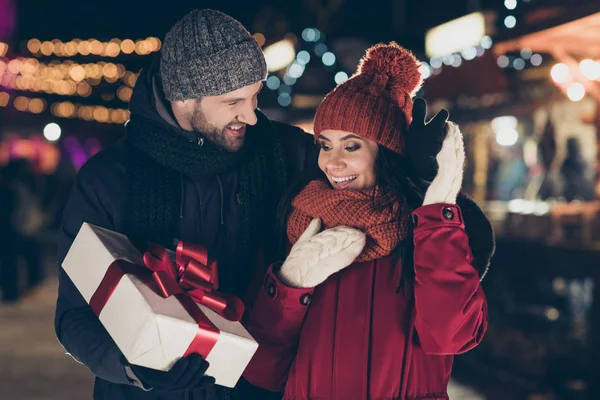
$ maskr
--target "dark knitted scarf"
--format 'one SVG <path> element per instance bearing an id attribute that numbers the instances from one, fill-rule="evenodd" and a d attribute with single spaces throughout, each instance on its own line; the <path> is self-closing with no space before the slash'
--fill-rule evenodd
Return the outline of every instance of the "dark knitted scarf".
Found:
<path id="1" fill-rule="evenodd" d="M 271 215 L 264 215 L 264 210 L 272 209 L 286 180 L 286 171 L 282 146 L 271 123 L 263 116 L 259 114 L 259 123 L 254 127 L 247 127 L 246 145 L 239 152 L 231 153 L 207 141 L 201 146 L 185 137 L 175 129 L 140 116 L 133 116 L 127 125 L 127 142 L 128 148 L 127 173 L 126 229 L 129 236 L 138 240 L 156 242 L 170 247 L 177 236 L 178 222 L 180 212 L 182 179 L 184 174 L 194 179 L 213 176 L 236 169 L 240 171 L 239 185 L 240 207 L 242 218 L 239 241 L 242 252 L 239 259 L 252 260 L 257 247 L 268 243 L 263 226 L 271 223 Z"/>

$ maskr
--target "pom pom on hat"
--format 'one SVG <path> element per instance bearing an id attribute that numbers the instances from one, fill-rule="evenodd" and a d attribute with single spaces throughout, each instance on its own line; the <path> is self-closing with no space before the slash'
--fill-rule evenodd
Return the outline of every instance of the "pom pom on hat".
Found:
<path id="1" fill-rule="evenodd" d="M 360 62 L 357 72 L 345 82 L 339 85 L 325 97 L 316 112 L 314 123 L 315 140 L 318 140 L 321 131 L 331 129 L 352 132 L 362 137 L 367 138 L 399 154 L 403 154 L 405 149 L 405 134 L 412 119 L 413 97 L 421 86 L 422 80 L 419 62 L 411 52 L 396 43 L 378 44 L 370 48 Z"/>
<path id="2" fill-rule="evenodd" d="M 378 44 L 368 49 L 366 54 L 361 60 L 358 69 L 358 73 L 366 75 L 376 74 L 387 75 L 390 80 L 389 84 L 395 90 L 401 90 L 413 97 L 423 84 L 422 75 L 419 69 L 420 65 L 415 56 L 408 50 L 393 42 L 389 44 Z"/>

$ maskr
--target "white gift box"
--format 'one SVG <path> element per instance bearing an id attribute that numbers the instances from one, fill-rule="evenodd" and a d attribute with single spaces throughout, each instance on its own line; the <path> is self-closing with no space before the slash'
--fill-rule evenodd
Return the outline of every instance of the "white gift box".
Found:
<path id="1" fill-rule="evenodd" d="M 194 339 L 199 329 L 198 325 L 174 296 L 164 298 L 132 274 L 126 274 L 121 279 L 100 313 L 98 317 L 128 361 L 133 364 L 164 371 L 168 371 L 176 361 L 183 356 Z M 84 298 L 89 303 L 105 275 L 110 265 L 117 260 L 123 260 L 138 265 L 144 266 L 142 256 L 124 235 L 86 223 L 83 224 L 64 261 L 62 266 Z M 196 304 L 204 314 L 220 331 L 218 340 L 206 358 L 210 366 L 205 374 L 215 378 L 217 384 L 228 387 L 234 387 L 257 349 L 258 345 L 241 323 L 227 320 L 208 308 L 200 304 Z"/>

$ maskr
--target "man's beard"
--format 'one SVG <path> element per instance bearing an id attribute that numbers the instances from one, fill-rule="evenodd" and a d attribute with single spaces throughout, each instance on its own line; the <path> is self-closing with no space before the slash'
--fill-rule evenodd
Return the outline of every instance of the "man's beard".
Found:
<path id="1" fill-rule="evenodd" d="M 245 135 L 238 137 L 232 137 L 226 134 L 225 128 L 221 129 L 209 123 L 200 108 L 196 108 L 193 113 L 191 123 L 193 129 L 218 146 L 230 152 L 237 152 L 244 146 L 245 140 Z M 235 123 L 239 125 L 239 122 L 233 121 L 226 125 L 227 126 Z"/>

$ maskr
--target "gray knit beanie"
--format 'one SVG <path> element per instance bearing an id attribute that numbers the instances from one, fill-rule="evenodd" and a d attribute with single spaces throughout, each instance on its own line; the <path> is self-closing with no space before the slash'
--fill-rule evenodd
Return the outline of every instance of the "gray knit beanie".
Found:
<path id="1" fill-rule="evenodd" d="M 260 46 L 239 21 L 221 12 L 209 9 L 193 10 L 176 23 L 166 35 L 162 48 L 160 69 L 163 87 L 167 100 L 172 101 L 219 95 L 236 90 L 265 79 L 267 74 L 266 62 Z"/>

